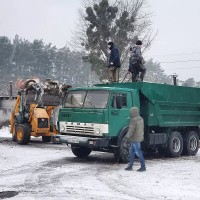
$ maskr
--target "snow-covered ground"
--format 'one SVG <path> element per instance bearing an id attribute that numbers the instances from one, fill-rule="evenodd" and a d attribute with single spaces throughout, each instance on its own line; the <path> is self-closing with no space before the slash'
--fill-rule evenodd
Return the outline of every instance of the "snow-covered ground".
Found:
<path id="1" fill-rule="evenodd" d="M 147 171 L 141 173 L 136 171 L 139 167 L 139 163 L 136 162 L 134 171 L 125 171 L 126 164 L 116 164 L 112 154 L 94 152 L 86 159 L 82 160 L 75 157 L 67 146 L 62 144 L 57 145 L 53 144 L 44 144 L 38 139 L 25 146 L 21 146 L 11 141 L 8 128 L 4 127 L 0 130 L 0 199 L 5 192 L 10 191 L 16 191 L 15 196 L 9 199 L 18 200 L 70 200 L 74 199 L 83 200 L 91 199 L 96 200 L 178 200 L 200 200 L 200 194 L 199 185 L 200 175 L 199 171 L 200 163 L 200 152 L 194 157 L 183 157 L 175 159 L 163 158 L 156 156 L 145 156 L 147 168 Z"/>

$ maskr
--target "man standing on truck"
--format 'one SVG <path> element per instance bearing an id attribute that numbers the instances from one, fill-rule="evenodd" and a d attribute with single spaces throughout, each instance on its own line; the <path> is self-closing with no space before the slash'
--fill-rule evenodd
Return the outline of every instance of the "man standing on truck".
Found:
<path id="1" fill-rule="evenodd" d="M 108 66 L 109 70 L 109 81 L 112 82 L 118 82 L 119 76 L 119 69 L 121 66 L 119 51 L 117 47 L 116 48 L 113 42 L 108 42 L 108 47 L 110 50 L 111 51 L 110 54 Z"/>
<path id="2" fill-rule="evenodd" d="M 132 82 L 143 81 L 146 71 L 144 64 L 145 63 L 141 53 L 142 41 L 138 40 L 133 48 L 130 48 L 130 54 L 131 52 L 129 63 L 129 67 L 128 72 L 132 74 Z"/>
<path id="3" fill-rule="evenodd" d="M 146 171 L 145 163 L 143 155 L 141 149 L 141 143 L 144 139 L 144 123 L 143 118 L 139 115 L 139 111 L 137 107 L 132 107 L 130 110 L 130 114 L 131 120 L 130 118 L 129 128 L 126 136 L 125 136 L 130 143 L 131 144 L 130 149 L 130 154 L 129 163 L 125 170 L 127 170 L 131 171 L 134 163 L 135 158 L 135 154 L 137 155 L 140 161 L 141 166 L 137 171 L 141 172 Z"/>

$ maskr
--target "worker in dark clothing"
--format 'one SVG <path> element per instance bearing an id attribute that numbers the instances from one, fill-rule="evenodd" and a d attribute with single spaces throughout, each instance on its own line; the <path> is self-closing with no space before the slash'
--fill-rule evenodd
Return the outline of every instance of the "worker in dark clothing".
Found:
<path id="1" fill-rule="evenodd" d="M 109 61 L 108 65 L 109 71 L 109 81 L 112 82 L 116 82 L 118 81 L 118 77 L 119 69 L 121 66 L 119 51 L 117 47 L 116 48 L 113 42 L 108 42 L 108 46 L 111 52 L 110 53 Z"/>
<path id="2" fill-rule="evenodd" d="M 130 48 L 131 55 L 130 58 L 129 63 L 129 67 L 128 72 L 132 74 L 132 82 L 143 81 L 146 71 L 146 69 L 144 65 L 144 60 L 142 56 L 141 50 L 142 42 L 139 40 L 138 40 L 133 48 Z"/>

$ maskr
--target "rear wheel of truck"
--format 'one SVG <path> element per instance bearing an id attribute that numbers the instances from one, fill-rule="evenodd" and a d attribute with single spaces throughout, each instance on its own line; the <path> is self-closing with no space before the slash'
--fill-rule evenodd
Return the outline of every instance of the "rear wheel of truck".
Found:
<path id="1" fill-rule="evenodd" d="M 120 162 L 125 163 L 125 162 L 127 163 L 129 159 L 130 152 L 129 151 L 130 147 L 130 143 L 128 141 L 126 137 L 123 137 L 120 143 L 120 144 L 119 148 L 114 150 L 114 155 L 115 159 L 118 163 L 122 163 Z"/>
<path id="2" fill-rule="evenodd" d="M 21 145 L 25 145 L 29 143 L 30 141 L 30 129 L 28 125 L 18 125 L 16 128 L 16 139 L 17 143 Z"/>
<path id="3" fill-rule="evenodd" d="M 199 147 L 199 137 L 197 133 L 198 132 L 192 131 L 189 132 L 185 135 L 183 136 L 185 136 L 183 142 L 184 142 L 183 147 L 183 153 L 184 155 L 193 156 L 197 154 Z"/>
<path id="4" fill-rule="evenodd" d="M 83 158 L 88 156 L 92 151 L 92 150 L 86 147 L 80 147 L 72 145 L 71 148 L 72 151 L 75 156 L 79 158 Z"/>
<path id="5" fill-rule="evenodd" d="M 170 157 L 179 157 L 181 154 L 183 150 L 183 140 L 182 135 L 178 132 L 175 131 L 175 132 L 170 133 L 169 138 L 168 136 L 167 152 Z"/>
<path id="6" fill-rule="evenodd" d="M 42 140 L 44 143 L 49 142 L 51 142 L 51 136 L 42 136 Z"/>

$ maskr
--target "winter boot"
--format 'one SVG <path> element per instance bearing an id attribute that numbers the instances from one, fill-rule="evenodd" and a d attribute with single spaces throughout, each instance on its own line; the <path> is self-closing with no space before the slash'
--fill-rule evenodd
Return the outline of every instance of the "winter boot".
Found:
<path id="1" fill-rule="evenodd" d="M 138 172 L 142 172 L 146 171 L 146 167 L 142 167 L 137 170 Z"/>
<path id="2" fill-rule="evenodd" d="M 125 168 L 125 170 L 130 171 L 132 171 L 132 168 L 133 167 L 129 166 Z"/>

